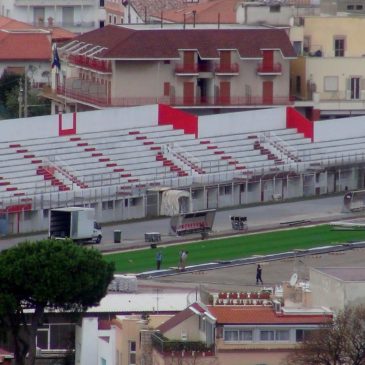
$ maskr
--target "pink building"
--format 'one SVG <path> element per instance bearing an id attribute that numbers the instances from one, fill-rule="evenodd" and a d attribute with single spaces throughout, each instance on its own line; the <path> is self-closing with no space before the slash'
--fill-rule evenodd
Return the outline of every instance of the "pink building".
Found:
<path id="1" fill-rule="evenodd" d="M 228 29 L 135 29 L 118 26 L 109 26 L 81 35 L 59 49 L 63 71 L 58 76 L 53 98 L 54 112 L 61 110 L 67 105 L 67 110 L 80 110 L 161 103 L 189 109 L 195 108 L 224 109 L 243 109 L 290 104 L 289 87 L 289 62 L 295 55 L 286 31 L 282 29 L 254 28 Z"/>

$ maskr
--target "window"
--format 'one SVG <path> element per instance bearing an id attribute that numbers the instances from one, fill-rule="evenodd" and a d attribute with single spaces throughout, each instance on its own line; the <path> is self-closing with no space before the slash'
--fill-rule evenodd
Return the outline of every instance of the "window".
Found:
<path id="1" fill-rule="evenodd" d="M 347 10 L 354 10 L 354 5 L 347 5 Z"/>
<path id="2" fill-rule="evenodd" d="M 238 341 L 238 331 L 236 330 L 225 330 L 224 333 L 224 341 Z"/>
<path id="3" fill-rule="evenodd" d="M 240 341 L 252 341 L 253 337 L 252 334 L 252 330 L 241 330 L 240 329 L 239 334 Z"/>
<path id="4" fill-rule="evenodd" d="M 304 36 L 303 45 L 303 50 L 305 53 L 309 53 L 310 52 L 311 42 L 311 38 L 308 36 Z"/>
<path id="5" fill-rule="evenodd" d="M 311 330 L 297 329 L 296 332 L 296 342 L 302 342 L 307 339 L 309 338 Z"/>
<path id="6" fill-rule="evenodd" d="M 274 12 L 276 13 L 281 11 L 281 6 L 279 5 L 271 5 L 270 8 L 270 12 Z"/>
<path id="7" fill-rule="evenodd" d="M 289 341 L 289 330 L 277 330 L 276 333 L 276 337 L 275 335 L 276 341 Z"/>
<path id="8" fill-rule="evenodd" d="M 232 186 L 230 185 L 224 185 L 226 186 L 221 186 L 220 189 L 220 195 L 231 195 L 232 191 Z"/>
<path id="9" fill-rule="evenodd" d="M 33 215 L 33 212 L 31 211 L 25 211 L 24 214 L 24 220 L 31 220 Z"/>
<path id="10" fill-rule="evenodd" d="M 328 91 L 332 92 L 334 91 L 338 91 L 338 77 L 336 76 L 325 76 L 324 79 L 324 91 Z"/>
<path id="11" fill-rule="evenodd" d="M 47 329 L 39 329 L 37 332 L 36 340 L 36 344 L 38 348 L 44 349 L 48 349 L 49 338 L 49 330 Z"/>
<path id="12" fill-rule="evenodd" d="M 137 206 L 138 202 L 138 199 L 136 198 L 131 198 L 130 201 L 130 206 Z"/>
<path id="13" fill-rule="evenodd" d="M 293 47 L 296 54 L 296 55 L 300 55 L 302 52 L 302 42 L 300 41 L 294 41 L 293 43 Z"/>
<path id="14" fill-rule="evenodd" d="M 356 5 L 356 10 L 363 10 L 363 5 Z"/>
<path id="15" fill-rule="evenodd" d="M 224 341 L 229 342 L 235 342 L 252 341 L 253 339 L 253 334 L 252 330 L 248 329 L 241 330 L 237 329 L 227 330 L 225 328 L 224 333 Z"/>
<path id="16" fill-rule="evenodd" d="M 113 23 L 112 22 L 112 17 L 113 16 L 109 15 L 109 24 Z"/>
<path id="17" fill-rule="evenodd" d="M 345 53 L 345 39 L 342 37 L 338 37 L 334 39 L 334 47 L 335 57 L 344 57 Z"/>
<path id="18" fill-rule="evenodd" d="M 170 96 L 170 83 L 168 82 L 164 82 L 164 96 Z"/>
<path id="19" fill-rule="evenodd" d="M 48 218 L 49 216 L 49 209 L 44 209 L 43 212 L 43 218 Z"/>
<path id="20" fill-rule="evenodd" d="M 260 340 L 263 341 L 274 341 L 275 339 L 275 331 L 271 330 L 264 330 L 260 331 Z"/>
<path id="21" fill-rule="evenodd" d="M 129 341 L 129 365 L 135 365 L 136 363 L 136 342 L 134 341 Z"/>
<path id="22" fill-rule="evenodd" d="M 101 361 L 101 365 L 107 365 L 106 359 L 102 358 L 100 359 Z"/>
<path id="23" fill-rule="evenodd" d="M 102 202 L 102 210 L 109 210 L 113 209 L 113 201 L 105 201 L 107 202 Z"/>

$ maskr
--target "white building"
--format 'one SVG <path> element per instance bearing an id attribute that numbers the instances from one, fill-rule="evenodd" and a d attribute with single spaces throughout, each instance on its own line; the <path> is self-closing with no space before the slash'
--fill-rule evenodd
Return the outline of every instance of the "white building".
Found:
<path id="1" fill-rule="evenodd" d="M 39 26 L 57 26 L 65 28 L 76 33 L 81 33 L 95 29 L 104 26 L 105 17 L 104 0 L 77 0 L 73 1 L 65 0 L 0 0 L 0 15 L 10 17 L 15 19 L 21 21 Z"/>

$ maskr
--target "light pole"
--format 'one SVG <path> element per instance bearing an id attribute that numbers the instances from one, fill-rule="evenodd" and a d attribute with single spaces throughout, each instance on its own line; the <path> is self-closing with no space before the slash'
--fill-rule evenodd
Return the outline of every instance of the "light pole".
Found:
<path id="1" fill-rule="evenodd" d="M 18 115 L 20 119 L 22 116 L 23 97 L 23 93 L 22 78 L 20 78 L 19 83 L 19 87 L 18 104 L 19 108 Z"/>

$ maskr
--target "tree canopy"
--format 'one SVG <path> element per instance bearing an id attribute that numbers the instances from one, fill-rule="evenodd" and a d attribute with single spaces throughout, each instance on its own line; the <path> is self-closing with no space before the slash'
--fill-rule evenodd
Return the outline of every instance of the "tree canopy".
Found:
<path id="1" fill-rule="evenodd" d="M 68 240 L 42 240 L 35 242 L 23 242 L 14 247 L 0 252 L 0 309 L 1 325 L 9 329 L 12 334 L 15 348 L 14 353 L 17 364 L 25 364 L 25 355 L 29 352 L 27 363 L 34 364 L 35 358 L 35 340 L 37 329 L 42 320 L 45 310 L 83 311 L 92 306 L 96 305 L 105 295 L 109 284 L 113 277 L 114 265 L 103 260 L 101 253 L 95 249 L 79 246 Z M 30 324 L 26 325 L 24 313 L 25 307 L 34 311 Z M 25 330 L 26 336 L 21 336 L 21 330 Z"/>
<path id="2" fill-rule="evenodd" d="M 328 323 L 317 331 L 312 332 L 298 348 L 287 358 L 287 365 L 305 365 L 309 364 L 316 365 L 365 365 L 365 305 L 357 305 L 359 306 L 348 307 L 338 313 L 335 317 L 333 321 Z"/>

